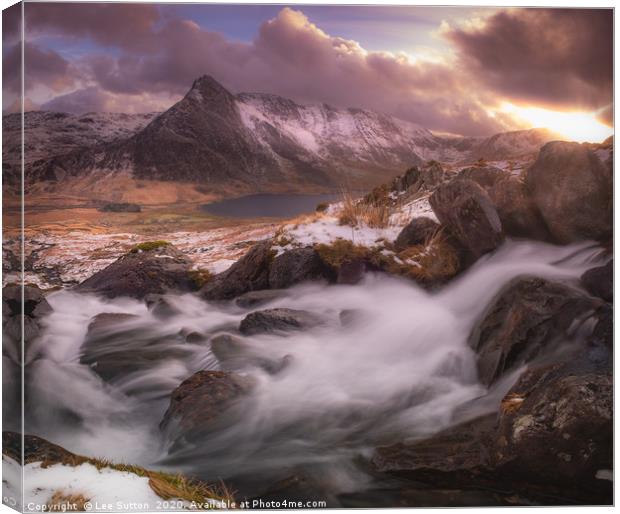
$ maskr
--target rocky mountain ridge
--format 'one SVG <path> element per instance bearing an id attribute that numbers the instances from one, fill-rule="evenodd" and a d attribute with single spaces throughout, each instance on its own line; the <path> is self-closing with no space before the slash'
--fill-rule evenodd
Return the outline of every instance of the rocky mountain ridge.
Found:
<path id="1" fill-rule="evenodd" d="M 26 180 L 56 182 L 90 173 L 125 173 L 140 179 L 202 183 L 214 191 L 233 185 L 252 190 L 270 191 L 291 183 L 301 189 L 307 188 L 364 187 L 375 185 L 413 165 L 432 159 L 447 163 L 467 163 L 483 158 L 489 160 L 511 159 L 533 154 L 554 136 L 549 131 L 538 129 L 497 134 L 488 138 L 438 136 L 421 126 L 386 115 L 362 109 L 338 109 L 325 104 L 305 106 L 279 96 L 260 93 L 233 94 L 211 77 L 203 76 L 195 81 L 185 97 L 163 113 L 135 114 L 100 113 L 77 116 L 64 113 L 26 112 Z M 3 119 L 5 139 L 4 170 L 9 183 L 19 177 L 19 116 L 6 114 Z"/>

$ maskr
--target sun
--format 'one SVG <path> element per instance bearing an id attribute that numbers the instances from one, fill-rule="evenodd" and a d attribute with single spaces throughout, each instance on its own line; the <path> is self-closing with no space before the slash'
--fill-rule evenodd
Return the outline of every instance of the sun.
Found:
<path id="1" fill-rule="evenodd" d="M 596 143 L 601 142 L 614 133 L 613 128 L 608 126 L 597 119 L 596 112 L 580 112 L 556 111 L 535 107 L 521 107 L 505 102 L 500 108 L 500 112 L 509 114 L 521 121 L 537 128 L 546 128 L 572 141 L 581 142 L 591 142 Z"/>

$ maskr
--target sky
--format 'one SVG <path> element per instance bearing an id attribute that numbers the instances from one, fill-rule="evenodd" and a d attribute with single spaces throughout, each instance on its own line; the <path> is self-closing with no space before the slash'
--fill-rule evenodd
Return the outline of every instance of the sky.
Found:
<path id="1" fill-rule="evenodd" d="M 25 3 L 25 104 L 28 109 L 46 109 L 80 113 L 94 111 L 140 112 L 165 110 L 181 98 L 199 75 L 210 74 L 232 92 L 262 92 L 282 95 L 304 104 L 325 103 L 338 107 L 368 108 L 414 122 L 438 133 L 477 136 L 508 130 L 544 126 L 581 140 L 601 140 L 612 133 L 613 93 L 613 15 L 611 9 L 555 9 L 379 6 L 255 5 L 56 3 Z M 19 8 L 3 10 L 3 111 L 18 110 L 20 85 Z"/>

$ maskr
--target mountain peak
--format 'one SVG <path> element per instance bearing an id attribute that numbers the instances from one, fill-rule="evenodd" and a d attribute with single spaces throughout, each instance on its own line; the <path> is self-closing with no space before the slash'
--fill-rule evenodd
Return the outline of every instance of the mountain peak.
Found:
<path id="1" fill-rule="evenodd" d="M 195 79 L 190 90 L 186 96 L 198 100 L 211 100 L 223 97 L 232 98 L 233 96 L 229 91 L 210 75 L 204 75 Z"/>

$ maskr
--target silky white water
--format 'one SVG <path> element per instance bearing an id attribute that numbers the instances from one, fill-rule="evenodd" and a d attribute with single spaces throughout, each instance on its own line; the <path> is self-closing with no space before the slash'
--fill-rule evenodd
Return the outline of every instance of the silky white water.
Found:
<path id="1" fill-rule="evenodd" d="M 464 416 L 497 407 L 498 393 L 489 392 L 477 382 L 475 356 L 467 344 L 470 332 L 500 288 L 516 276 L 531 275 L 560 280 L 578 287 L 578 278 L 585 270 L 597 265 L 600 248 L 590 244 L 558 247 L 541 243 L 509 241 L 493 254 L 482 258 L 462 276 L 437 292 L 427 292 L 409 281 L 371 274 L 361 284 L 350 286 L 301 285 L 290 289 L 287 296 L 258 309 L 280 307 L 311 311 L 325 317 L 327 323 L 311 330 L 280 335 L 242 336 L 235 330 L 249 311 L 230 304 L 211 305 L 190 294 L 169 298 L 181 313 L 164 320 L 155 318 L 142 302 L 126 299 L 105 300 L 64 290 L 47 297 L 55 311 L 44 320 L 44 334 L 27 353 L 26 390 L 28 405 L 26 433 L 35 433 L 78 453 L 150 466 L 168 466 L 210 478 L 329 462 L 344 462 L 387 441 L 419 438 L 444 428 Z M 200 369 L 220 369 L 208 343 L 190 344 L 179 334 L 194 331 L 210 336 L 225 332 L 243 338 L 253 350 L 235 371 L 250 376 L 255 384 L 229 426 L 186 448 L 177 448 L 171 453 L 158 427 L 169 402 L 170 391 Z M 116 348 L 139 351 L 147 345 L 156 344 L 160 358 L 151 360 L 138 370 L 105 383 L 90 367 L 79 363 L 81 349 L 91 318 L 99 313 L 131 313 L 138 317 L 123 321 L 113 328 Z M 276 362 L 287 356 L 288 366 L 272 375 L 256 365 L 256 356 Z M 340 315 L 343 310 L 353 311 L 349 322 L 341 322 Z"/>

